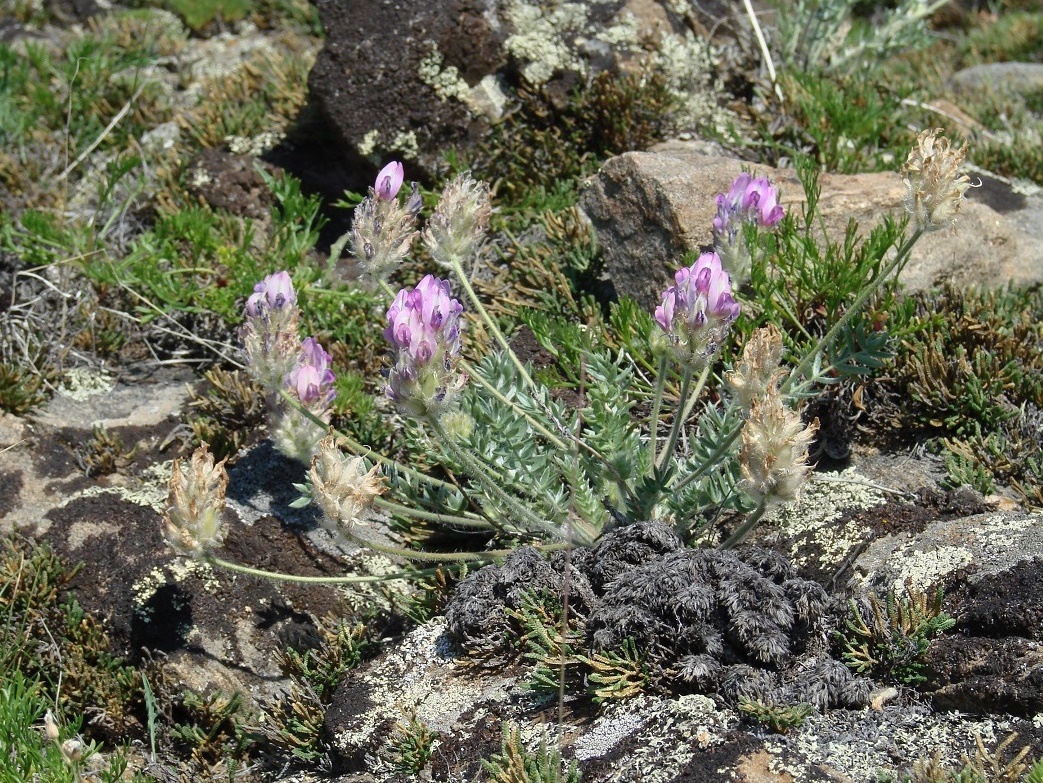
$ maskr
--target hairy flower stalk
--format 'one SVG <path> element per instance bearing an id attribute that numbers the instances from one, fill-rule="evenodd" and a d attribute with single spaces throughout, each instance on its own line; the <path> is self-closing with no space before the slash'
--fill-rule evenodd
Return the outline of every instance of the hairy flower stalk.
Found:
<path id="1" fill-rule="evenodd" d="M 363 271 L 375 282 L 383 281 L 401 262 L 409 253 L 417 233 L 416 221 L 422 203 L 417 184 L 412 182 L 412 194 L 403 206 L 398 196 L 404 177 L 404 170 L 401 162 L 393 161 L 380 171 L 369 194 L 355 209 L 351 237 L 351 252 L 360 264 Z"/>
<path id="2" fill-rule="evenodd" d="M 285 378 L 284 387 L 289 396 L 312 415 L 308 417 L 294 405 L 281 405 L 278 421 L 273 429 L 273 438 L 278 449 L 287 456 L 305 462 L 310 460 L 319 442 L 325 434 L 325 428 L 318 425 L 313 417 L 317 418 L 328 424 L 331 413 L 330 406 L 335 395 L 334 385 L 335 377 L 332 368 L 332 358 L 312 336 L 302 342 L 296 363 Z"/>
<path id="3" fill-rule="evenodd" d="M 215 465 L 213 456 L 204 444 L 195 450 L 187 470 L 183 470 L 181 458 L 174 460 L 169 487 L 168 503 L 164 516 L 164 537 L 172 548 L 179 554 L 197 559 L 206 559 L 211 551 L 220 545 L 224 534 L 221 522 L 228 480 L 224 459 Z"/>
<path id="4" fill-rule="evenodd" d="M 713 221 L 714 244 L 724 269 L 728 272 L 734 284 L 741 285 L 749 279 L 752 262 L 751 253 L 745 242 L 743 230 L 745 224 L 754 224 L 763 228 L 772 228 L 784 217 L 784 210 L 778 203 L 778 194 L 767 178 L 762 177 L 754 178 L 748 173 L 742 173 L 736 178 L 727 194 L 717 194 L 717 214 Z"/>
<path id="5" fill-rule="evenodd" d="M 935 231 L 950 226 L 955 233 L 956 216 L 960 210 L 966 190 L 972 186 L 967 175 L 960 175 L 959 170 L 966 156 L 966 147 L 953 148 L 948 138 L 939 135 L 942 129 L 927 129 L 920 133 L 916 146 L 912 149 L 902 170 L 907 189 L 906 206 L 918 228 L 924 231 Z"/>
<path id="6" fill-rule="evenodd" d="M 746 491 L 757 504 L 757 508 L 743 524 L 721 547 L 730 548 L 741 542 L 759 521 L 768 505 L 775 502 L 790 502 L 796 500 L 812 469 L 808 462 L 808 448 L 818 429 L 818 419 L 813 420 L 806 428 L 802 423 L 799 414 L 785 406 L 781 392 L 774 384 L 769 384 L 762 397 L 753 404 L 742 432 L 743 444 L 739 454 L 740 466 Z"/>
<path id="7" fill-rule="evenodd" d="M 387 327 L 383 334 L 395 350 L 394 364 L 389 373 L 386 394 L 404 414 L 417 418 L 437 417 L 450 408 L 457 394 L 466 382 L 466 376 L 456 371 L 460 355 L 460 317 L 463 308 L 460 302 L 451 296 L 449 281 L 426 275 L 414 289 L 407 288 L 400 291 L 387 311 Z"/>
<path id="8" fill-rule="evenodd" d="M 297 306 L 297 298 L 289 273 L 284 270 L 267 276 L 255 286 L 254 293 L 247 299 L 245 322 L 239 331 L 248 370 L 258 383 L 272 393 L 281 387 L 284 378 L 296 362 L 300 347 L 298 331 L 299 310 Z"/>

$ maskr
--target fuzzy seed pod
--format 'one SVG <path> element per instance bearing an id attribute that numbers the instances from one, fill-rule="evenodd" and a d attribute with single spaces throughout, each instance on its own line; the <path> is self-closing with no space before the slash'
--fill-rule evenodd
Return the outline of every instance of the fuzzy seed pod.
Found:
<path id="1" fill-rule="evenodd" d="M 955 220 L 963 201 L 965 191 L 972 186 L 967 175 L 960 175 L 959 170 L 966 156 L 966 147 L 953 148 L 948 138 L 938 135 L 942 129 L 929 129 L 922 132 L 902 168 L 905 183 L 907 187 L 906 206 L 918 227 L 924 231 L 934 231 L 950 225 L 955 233 Z"/>
<path id="2" fill-rule="evenodd" d="M 228 477 L 223 460 L 215 465 L 213 456 L 203 443 L 193 454 L 187 471 L 182 470 L 182 459 L 175 459 L 169 484 L 168 506 L 164 516 L 164 534 L 167 541 L 178 554 L 203 560 L 210 551 L 220 545 L 224 534 L 221 524 L 221 515 L 224 508 Z"/>
<path id="3" fill-rule="evenodd" d="M 804 428 L 799 415 L 786 407 L 777 388 L 769 386 L 764 395 L 753 405 L 742 433 L 743 445 L 740 454 L 740 464 L 747 491 L 754 500 L 791 501 L 796 499 L 800 490 L 813 468 L 807 464 L 809 445 L 818 429 L 818 418 Z"/>

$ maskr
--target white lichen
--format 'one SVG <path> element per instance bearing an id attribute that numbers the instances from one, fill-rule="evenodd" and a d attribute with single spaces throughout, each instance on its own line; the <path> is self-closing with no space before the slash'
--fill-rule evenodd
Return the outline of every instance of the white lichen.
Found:
<path id="1" fill-rule="evenodd" d="M 419 153 L 419 143 L 414 131 L 398 131 L 392 139 L 390 148 L 400 153 L 403 158 L 407 160 L 415 160 Z"/>
<path id="2" fill-rule="evenodd" d="M 585 67 L 575 54 L 576 39 L 584 33 L 588 20 L 587 6 L 580 3 L 562 3 L 550 9 L 519 0 L 507 4 L 503 14 L 514 32 L 506 40 L 503 47 L 518 62 L 522 76 L 529 83 L 535 86 L 545 84 L 557 71 L 570 70 L 585 73 Z"/>
<path id="3" fill-rule="evenodd" d="M 796 502 L 773 507 L 765 516 L 767 524 L 777 526 L 792 543 L 788 554 L 795 564 L 800 565 L 808 561 L 806 542 L 813 541 L 821 553 L 815 553 L 825 562 L 839 562 L 854 547 L 865 539 L 869 531 L 865 525 L 850 523 L 842 526 L 837 523 L 848 512 L 869 509 L 887 502 L 885 493 L 856 472 L 853 467 L 840 472 L 818 474 L 803 487 L 802 494 Z"/>
<path id="4" fill-rule="evenodd" d="M 716 96 L 724 92 L 723 86 L 713 80 L 713 70 L 717 62 L 716 52 L 707 41 L 695 37 L 690 31 L 684 37 L 670 33 L 663 33 L 658 50 L 652 57 L 652 67 L 665 77 L 667 89 L 677 102 L 678 108 L 675 114 L 675 123 L 678 128 L 687 129 L 702 127 L 723 128 L 727 121 L 728 112 L 718 105 Z"/>
<path id="5" fill-rule="evenodd" d="M 372 129 L 363 135 L 362 139 L 356 144 L 356 149 L 360 156 L 367 158 L 373 155 L 380 138 L 380 132 L 376 129 Z"/>
<path id="6" fill-rule="evenodd" d="M 431 43 L 430 53 L 420 62 L 418 74 L 421 80 L 432 88 L 438 98 L 444 102 L 453 99 L 465 102 L 472 90 L 455 66 L 450 66 L 443 68 L 443 57 L 436 44 Z"/>
<path id="7" fill-rule="evenodd" d="M 92 397 L 110 393 L 115 386 L 115 381 L 112 377 L 101 371 L 85 368 L 71 368 L 66 373 L 57 390 L 59 395 L 78 401 L 84 401 Z"/>

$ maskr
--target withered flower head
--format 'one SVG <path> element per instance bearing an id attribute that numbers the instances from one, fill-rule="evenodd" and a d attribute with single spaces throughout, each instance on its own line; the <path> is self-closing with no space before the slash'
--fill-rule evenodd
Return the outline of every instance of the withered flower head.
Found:
<path id="1" fill-rule="evenodd" d="M 965 191 L 972 186 L 967 175 L 960 175 L 959 170 L 966 156 L 966 147 L 953 148 L 948 138 L 938 135 L 942 129 L 929 129 L 921 132 L 916 145 L 910 153 L 902 171 L 907 188 L 906 205 L 916 224 L 922 231 L 934 231 L 950 225 L 955 232 L 955 219 L 961 207 Z"/>
<path id="2" fill-rule="evenodd" d="M 323 513 L 323 525 L 334 532 L 350 533 L 353 527 L 365 522 L 372 509 L 375 499 L 385 491 L 385 483 L 377 465 L 367 470 L 364 458 L 346 456 L 338 447 L 339 439 L 330 434 L 319 443 L 318 452 L 313 458 L 309 475 L 312 497 Z"/>
<path id="3" fill-rule="evenodd" d="M 175 459 L 169 484 L 168 506 L 164 516 L 164 535 L 167 541 L 179 554 L 201 559 L 222 542 L 224 533 L 221 522 L 228 480 L 224 459 L 215 465 L 213 456 L 203 443 L 193 454 L 187 471 L 183 471 L 181 458 Z"/>
<path id="4" fill-rule="evenodd" d="M 742 433 L 743 445 L 739 455 L 741 471 L 746 483 L 746 490 L 754 500 L 794 501 L 812 469 L 808 463 L 808 446 L 819 428 L 818 418 L 803 428 L 799 414 L 785 406 L 780 391 L 772 383 L 753 405 Z"/>
<path id="5" fill-rule="evenodd" d="M 775 386 L 784 372 L 779 368 L 783 347 L 782 333 L 772 323 L 755 331 L 744 347 L 741 360 L 734 366 L 733 370 L 725 375 L 725 381 L 744 410 L 748 412 L 756 400 L 763 395 L 770 386 Z"/>

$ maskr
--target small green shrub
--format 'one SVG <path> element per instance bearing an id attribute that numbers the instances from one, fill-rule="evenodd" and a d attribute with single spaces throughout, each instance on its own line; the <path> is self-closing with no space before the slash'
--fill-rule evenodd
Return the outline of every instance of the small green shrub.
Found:
<path id="1" fill-rule="evenodd" d="M 741 697 L 737 706 L 740 713 L 750 720 L 765 726 L 772 731 L 779 734 L 786 734 L 796 728 L 800 728 L 809 716 L 816 711 L 812 705 L 803 703 L 794 705 L 779 705 L 765 702 L 759 699 Z"/>
<path id="2" fill-rule="evenodd" d="M 843 659 L 850 668 L 859 673 L 888 678 L 907 685 L 915 685 L 925 681 L 922 671 L 924 654 L 935 636 L 953 627 L 956 621 L 944 613 L 942 606 L 943 593 L 940 589 L 931 597 L 918 590 L 907 588 L 904 597 L 890 591 L 883 601 L 875 594 L 870 594 L 867 607 L 863 608 L 852 598 L 845 632 L 839 634 Z"/>
<path id="3" fill-rule="evenodd" d="M 501 753 L 482 761 L 483 769 L 487 772 L 489 783 L 580 783 L 581 778 L 575 762 L 571 763 L 564 771 L 561 752 L 555 747 L 550 747 L 548 739 L 544 736 L 537 750 L 530 752 L 522 745 L 520 731 L 517 726 L 505 725 Z"/>

